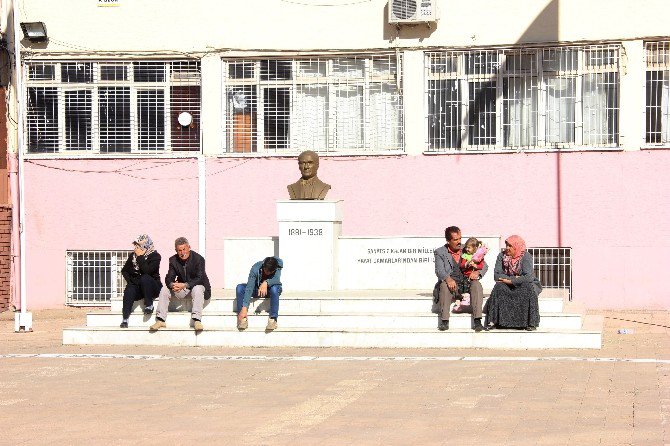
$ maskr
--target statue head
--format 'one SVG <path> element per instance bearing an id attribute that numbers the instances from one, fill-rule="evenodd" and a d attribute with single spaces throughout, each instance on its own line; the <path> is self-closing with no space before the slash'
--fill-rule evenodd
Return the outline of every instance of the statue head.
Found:
<path id="1" fill-rule="evenodd" d="M 318 171 L 319 163 L 319 157 L 317 153 L 313 151 L 309 150 L 301 153 L 298 157 L 298 164 L 303 180 L 307 180 L 312 178 L 316 176 Z"/>

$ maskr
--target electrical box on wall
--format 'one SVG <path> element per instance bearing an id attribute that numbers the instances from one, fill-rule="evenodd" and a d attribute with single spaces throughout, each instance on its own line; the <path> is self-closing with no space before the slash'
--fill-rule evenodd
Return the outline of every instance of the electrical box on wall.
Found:
<path id="1" fill-rule="evenodd" d="M 389 24 L 402 25 L 407 25 L 425 23 L 432 23 L 437 22 L 437 13 L 436 0 L 389 0 L 388 9 L 388 20 Z"/>

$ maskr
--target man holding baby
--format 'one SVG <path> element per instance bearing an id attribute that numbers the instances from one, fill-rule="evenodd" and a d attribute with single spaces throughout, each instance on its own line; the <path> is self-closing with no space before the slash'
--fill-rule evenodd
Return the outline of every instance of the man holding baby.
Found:
<path id="1" fill-rule="evenodd" d="M 446 244 L 434 251 L 435 259 L 435 272 L 438 279 L 433 292 L 434 300 L 439 306 L 440 321 L 437 328 L 441 331 L 448 330 L 451 304 L 455 300 L 460 300 L 462 293 L 469 292 L 472 311 L 473 330 L 480 333 L 484 328 L 481 322 L 482 317 L 483 289 L 479 279 L 486 273 L 488 266 L 485 262 L 467 262 L 467 267 L 462 271 L 460 265 L 463 253 L 461 242 L 461 230 L 455 226 L 450 226 L 445 229 Z"/>

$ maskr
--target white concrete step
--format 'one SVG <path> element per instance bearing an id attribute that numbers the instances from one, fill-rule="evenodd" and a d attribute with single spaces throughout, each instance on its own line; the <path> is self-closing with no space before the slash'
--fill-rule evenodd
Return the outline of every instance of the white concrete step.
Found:
<path id="1" fill-rule="evenodd" d="M 440 332 L 434 329 L 358 329 L 309 329 L 285 328 L 281 326 L 276 330 L 267 334 L 263 329 L 253 328 L 240 332 L 234 328 L 206 329 L 198 334 L 189 328 L 167 328 L 153 333 L 142 327 L 123 329 L 111 327 L 78 327 L 68 328 L 63 331 L 63 344 L 110 345 L 147 345 L 202 346 L 267 347 L 355 347 L 368 348 L 372 347 L 389 348 L 482 348 L 505 349 L 550 349 L 577 348 L 600 349 L 602 340 L 601 330 L 557 330 L 539 329 L 533 332 L 518 330 L 499 330 L 477 333 L 468 329 L 451 329 L 445 332 Z"/>
<path id="2" fill-rule="evenodd" d="M 376 313 L 384 312 L 393 313 L 413 313 L 430 312 L 433 307 L 432 295 L 424 291 L 420 292 L 407 291 L 403 292 L 392 291 L 388 292 L 347 292 L 284 293 L 280 298 L 280 314 L 287 313 Z M 227 295 L 215 295 L 209 300 L 205 302 L 204 312 L 226 312 L 234 310 L 234 299 L 232 292 Z M 539 308 L 541 313 L 559 313 L 563 311 L 564 298 L 543 292 L 539 299 Z M 253 312 L 260 308 L 262 312 L 269 310 L 269 299 L 255 299 L 251 302 L 249 311 Z M 183 310 L 190 311 L 190 298 L 183 301 L 176 301 L 170 306 L 171 311 Z M 111 312 L 118 312 L 122 311 L 122 300 L 112 299 L 111 304 Z M 133 312 L 142 313 L 143 304 L 139 301 L 133 306 Z"/>
<path id="3" fill-rule="evenodd" d="M 343 328 L 402 329 L 433 329 L 437 327 L 438 319 L 437 315 L 426 312 L 421 313 L 328 313 L 319 314 L 311 313 L 280 313 L 279 322 L 282 327 L 286 328 L 333 329 Z M 573 330 L 580 329 L 582 325 L 582 319 L 580 314 L 554 313 L 541 313 L 540 328 Z M 236 326 L 236 315 L 231 312 L 203 312 L 202 323 L 208 328 L 228 328 Z M 118 327 L 122 317 L 120 312 L 92 312 L 87 314 L 86 326 L 91 327 Z M 169 327 L 187 327 L 192 319 L 189 312 L 170 312 L 166 320 Z M 452 314 L 450 318 L 450 327 L 457 329 L 471 329 L 471 314 Z M 149 327 L 156 319 L 152 316 L 137 313 L 130 316 L 129 327 Z M 267 314 L 249 314 L 249 327 L 254 328 L 264 328 L 267 322 Z"/>

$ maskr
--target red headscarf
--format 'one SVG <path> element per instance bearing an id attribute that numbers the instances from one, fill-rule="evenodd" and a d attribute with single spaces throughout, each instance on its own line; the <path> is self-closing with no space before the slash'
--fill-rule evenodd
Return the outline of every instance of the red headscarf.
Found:
<path id="1" fill-rule="evenodd" d="M 514 276 L 519 274 L 521 268 L 520 261 L 527 249 L 525 242 L 519 235 L 512 235 L 504 241 L 515 249 L 515 253 L 514 257 L 504 254 L 503 259 L 503 272 L 509 276 Z"/>

